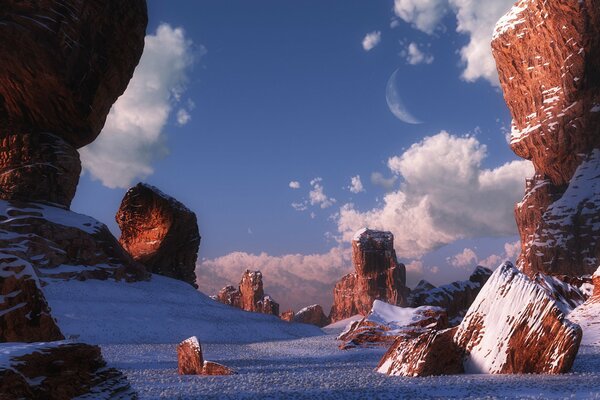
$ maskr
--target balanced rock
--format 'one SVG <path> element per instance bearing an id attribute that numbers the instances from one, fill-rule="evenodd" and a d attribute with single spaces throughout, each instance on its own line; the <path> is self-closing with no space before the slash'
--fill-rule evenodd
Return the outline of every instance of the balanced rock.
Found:
<path id="1" fill-rule="evenodd" d="M 137 398 L 136 394 L 131 388 L 125 376 L 115 368 L 107 368 L 99 347 L 80 343 L 60 342 L 27 344 L 19 343 L 8 343 L 0 345 L 3 355 L 0 361 L 0 400 L 25 399 L 69 399 L 84 395 L 94 398 L 119 398 L 126 399 Z"/>
<path id="2" fill-rule="evenodd" d="M 467 373 L 546 373 L 551 374 L 569 372 L 576 357 L 582 336 L 582 329 L 568 320 L 545 290 L 509 263 L 505 263 L 497 269 L 482 290 L 458 328 L 454 340 L 466 352 L 465 369 Z"/>
<path id="3" fill-rule="evenodd" d="M 459 326 L 447 331 L 429 332 L 411 340 L 399 339 L 381 361 L 379 372 L 405 376 L 422 376 L 430 374 L 449 374 L 456 373 L 455 352 L 459 354 L 465 373 L 505 374 L 512 373 L 541 373 L 552 374 L 568 372 L 574 362 L 582 337 L 582 331 L 579 326 L 569 321 L 546 291 L 510 263 L 505 263 L 495 271 L 477 297 Z M 439 352 L 444 346 L 452 350 L 450 354 Z M 448 370 L 440 369 L 438 365 L 444 365 Z"/>
<path id="4" fill-rule="evenodd" d="M 270 297 L 264 293 L 262 275 L 261 271 L 252 271 L 247 269 L 243 274 L 239 285 L 237 289 L 232 286 L 226 286 L 216 295 L 215 299 L 220 302 L 247 311 L 267 314 L 279 316 L 279 304 Z"/>
<path id="5" fill-rule="evenodd" d="M 122 201 L 116 216 L 116 220 L 121 230 L 120 243 L 135 260 L 145 265 L 147 269 L 151 272 L 187 282 L 197 288 L 195 270 L 200 238 L 197 222 L 196 215 L 181 203 L 152 186 L 141 183 L 128 190 Z"/>
<path id="6" fill-rule="evenodd" d="M 352 242 L 352 256 L 355 273 L 344 276 L 336 285 L 334 289 L 334 302 L 329 316 L 332 322 L 348 318 L 357 314 L 365 315 L 369 313 L 374 300 L 381 300 L 390 304 L 403 306 L 407 304 L 407 297 L 410 290 L 405 286 L 406 280 L 406 273 L 405 266 L 397 261 L 393 243 L 394 239 L 392 232 L 377 231 L 364 228 L 356 233 Z"/>
<path id="7" fill-rule="evenodd" d="M 448 327 L 448 318 L 445 310 L 441 308 L 426 306 L 415 308 L 404 308 L 391 305 L 375 299 L 371 312 L 361 320 L 352 322 L 346 330 L 336 338 L 344 342 L 339 346 L 342 350 L 358 347 L 391 346 L 398 338 L 414 338 L 430 330 L 440 330 Z"/>
<path id="8" fill-rule="evenodd" d="M 600 86 L 597 76 L 600 69 L 600 4 L 598 0 L 565 1 L 555 0 L 521 0 L 497 23 L 492 46 L 505 99 L 513 117 L 510 146 L 517 155 L 533 162 L 536 175 L 527 181 L 525 197 L 514 209 L 523 247 L 517 265 L 530 276 L 540 272 L 551 275 L 564 275 L 579 276 L 593 273 L 600 261 L 600 237 L 597 232 L 600 216 L 596 211 L 600 205 Z"/>
<path id="9" fill-rule="evenodd" d="M 325 315 L 323 309 L 319 304 L 315 304 L 304 308 L 299 311 L 294 315 L 293 320 L 295 322 L 315 325 L 319 327 L 323 327 L 329 324 L 330 322 L 329 318 Z"/>
<path id="10" fill-rule="evenodd" d="M 202 349 L 197 337 L 193 336 L 183 341 L 177 346 L 178 364 L 178 373 L 181 375 L 231 375 L 235 373 L 232 369 L 221 364 L 209 361 L 203 359 Z"/>
<path id="11" fill-rule="evenodd" d="M 471 275 L 468 280 L 462 281 L 457 281 L 437 288 L 426 281 L 421 281 L 409 296 L 408 301 L 410 307 L 431 306 L 440 307 L 446 310 L 451 326 L 458 325 L 484 285 L 491 275 L 492 271 L 484 267 L 478 266 Z"/>
<path id="12" fill-rule="evenodd" d="M 0 342 L 40 342 L 62 340 L 64 337 L 50 313 L 50 309 L 46 301 L 34 269 L 28 262 L 14 256 L 0 253 Z"/>

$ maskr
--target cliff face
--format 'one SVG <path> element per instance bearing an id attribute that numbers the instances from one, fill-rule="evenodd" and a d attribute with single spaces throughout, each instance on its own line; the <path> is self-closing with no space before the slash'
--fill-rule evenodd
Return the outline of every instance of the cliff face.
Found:
<path id="1" fill-rule="evenodd" d="M 336 285 L 334 289 L 334 300 L 329 319 L 333 322 L 347 318 L 357 314 L 366 315 L 370 312 L 374 300 L 381 300 L 393 305 L 406 305 L 409 289 L 405 286 L 406 280 L 406 273 L 405 266 L 397 262 L 396 254 L 393 245 L 394 238 L 392 232 L 386 232 L 363 229 L 356 234 L 352 242 L 353 262 L 355 269 L 355 273 L 344 276 Z"/>
<path id="2" fill-rule="evenodd" d="M 515 210 L 523 249 L 517 266 L 531 276 L 536 272 L 551 274 L 580 275 L 593 273 L 600 259 L 600 215 L 594 211 L 600 206 L 600 186 L 597 181 L 600 174 L 600 41 L 600 0 L 562 1 L 521 0 L 497 24 L 492 45 L 506 102 L 513 116 L 510 146 L 516 154 L 533 162 L 536 175 L 527 181 L 525 197 Z"/>
<path id="3" fill-rule="evenodd" d="M 150 272 L 185 281 L 196 287 L 195 267 L 201 238 L 199 232 L 196 215 L 181 203 L 152 186 L 140 183 L 127 192 L 116 215 L 116 220 L 122 232 L 119 241 L 135 260 L 145 265 Z"/>

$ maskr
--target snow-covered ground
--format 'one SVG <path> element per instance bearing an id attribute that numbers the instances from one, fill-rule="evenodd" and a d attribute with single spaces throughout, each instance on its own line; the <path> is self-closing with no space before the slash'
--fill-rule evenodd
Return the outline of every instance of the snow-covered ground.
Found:
<path id="1" fill-rule="evenodd" d="M 575 310 L 580 323 L 584 322 L 584 345 L 580 350 L 572 373 L 558 376 L 526 375 L 467 375 L 421 378 L 390 377 L 373 371 L 386 349 L 382 348 L 339 350 L 335 337 L 354 317 L 326 327 L 323 331 L 309 325 L 285 323 L 274 317 L 243 312 L 215 302 L 184 283 L 154 275 L 152 281 L 130 284 L 111 281 L 52 282 L 43 289 L 65 335 L 79 335 L 82 341 L 101 344 L 103 353 L 110 365 L 123 371 L 142 399 L 270 399 L 315 399 L 480 398 L 553 398 L 600 399 L 600 343 L 591 339 L 599 336 L 600 324 L 591 324 L 590 318 L 597 319 L 600 309 Z M 238 374 L 231 376 L 178 376 L 176 343 L 195 334 L 201 341 L 205 358 L 234 368 Z"/>
<path id="2" fill-rule="evenodd" d="M 154 274 L 149 282 L 128 283 L 111 280 L 64 281 L 60 280 L 51 281 L 43 289 L 54 316 L 65 337 L 76 337 L 83 342 L 95 344 L 136 343 L 177 343 L 191 336 L 197 336 L 202 343 L 248 343 L 261 341 L 284 340 L 324 334 L 319 328 L 311 325 L 285 322 L 274 316 L 247 312 L 219 303 L 197 291 L 189 284 Z"/>

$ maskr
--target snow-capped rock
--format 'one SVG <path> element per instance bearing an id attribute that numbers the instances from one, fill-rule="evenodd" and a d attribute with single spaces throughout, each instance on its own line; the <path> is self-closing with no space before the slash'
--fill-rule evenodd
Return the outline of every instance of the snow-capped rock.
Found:
<path id="1" fill-rule="evenodd" d="M 565 275 L 562 280 L 561 278 L 555 276 L 551 276 L 541 273 L 536 273 L 533 279 L 539 286 L 543 288 L 548 295 L 554 300 L 563 313 L 567 314 L 585 302 L 589 296 L 581 288 L 585 279 L 573 279 Z M 576 285 L 568 282 L 578 283 L 580 285 Z"/>
<path id="2" fill-rule="evenodd" d="M 295 322 L 315 325 L 319 327 L 323 327 L 329 324 L 330 322 L 329 318 L 325 315 L 323 309 L 319 304 L 315 304 L 304 308 L 299 311 L 294 315 L 293 320 Z"/>
<path id="3" fill-rule="evenodd" d="M 355 235 L 352 242 L 352 256 L 355 273 L 344 276 L 336 285 L 334 289 L 334 300 L 329 317 L 333 322 L 348 318 L 357 314 L 365 315 L 369 313 L 374 300 L 378 299 L 396 305 L 406 305 L 409 289 L 405 286 L 406 280 L 406 273 L 405 266 L 397 261 L 393 243 L 394 238 L 391 232 L 376 231 L 365 228 L 358 231 Z"/>
<path id="4" fill-rule="evenodd" d="M 40 283 L 32 266 L 26 261 L 11 255 L 0 253 L 0 342 L 37 342 L 62 340 L 64 337 L 50 313 L 50 309 L 43 294 Z"/>
<path id="5" fill-rule="evenodd" d="M 466 357 L 464 363 L 466 373 L 563 373 L 569 371 L 573 363 L 581 341 L 582 333 L 581 328 L 568 320 L 545 290 L 509 263 L 504 263 L 492 275 L 465 316 L 454 337 L 455 343 L 465 351 Z"/>
<path id="6" fill-rule="evenodd" d="M 415 308 L 404 308 L 391 305 L 375 299 L 369 314 L 361 320 L 350 324 L 348 328 L 336 338 L 344 342 L 339 345 L 340 349 L 347 349 L 357 347 L 388 346 L 401 337 L 416 337 L 428 330 L 440 330 L 448 327 L 448 318 L 444 309 L 437 307 L 426 306 Z"/>
<path id="7" fill-rule="evenodd" d="M 234 373 L 233 370 L 223 365 L 213 362 L 204 360 L 200 342 L 197 337 L 193 336 L 178 344 L 177 348 L 178 366 L 178 373 L 181 375 L 230 375 Z"/>
<path id="8" fill-rule="evenodd" d="M 596 0 L 567 1 L 551 0 L 520 0 L 498 24 L 492 46 L 505 99 L 513 118 L 510 146 L 517 155 L 533 162 L 536 174 L 526 182 L 526 194 L 515 210 L 522 248 L 517 266 L 530 276 L 540 272 L 551 275 L 580 276 L 593 273 L 600 261 L 600 216 L 596 211 L 600 206 L 600 186 L 598 179 L 600 168 L 600 113 L 596 111 L 600 102 L 600 94 L 596 78 L 600 65 L 600 2 Z"/>

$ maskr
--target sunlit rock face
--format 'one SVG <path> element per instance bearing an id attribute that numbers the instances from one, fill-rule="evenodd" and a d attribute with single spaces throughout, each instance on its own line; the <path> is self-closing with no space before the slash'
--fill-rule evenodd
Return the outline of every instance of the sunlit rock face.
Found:
<path id="1" fill-rule="evenodd" d="M 267 314 L 279 316 L 279 304 L 273 300 L 270 296 L 265 295 L 263 287 L 263 277 L 261 271 L 256 271 L 246 270 L 243 274 L 238 289 L 230 285 L 223 288 L 214 298 L 220 302 L 247 311 Z"/>
<path id="2" fill-rule="evenodd" d="M 304 308 L 299 311 L 294 315 L 293 320 L 295 322 L 315 325 L 319 327 L 323 327 L 329 324 L 330 322 L 329 318 L 325 314 L 321 305 L 315 304 Z"/>
<path id="3" fill-rule="evenodd" d="M 177 347 L 178 367 L 178 373 L 181 375 L 231 375 L 235 373 L 232 369 L 221 364 L 205 360 L 204 360 L 200 342 L 196 336 L 193 336 L 179 343 Z"/>
<path id="4" fill-rule="evenodd" d="M 199 233 L 196 215 L 181 203 L 152 186 L 140 183 L 127 192 L 116 215 L 116 220 L 121 230 L 120 243 L 135 260 L 145 265 L 150 272 L 185 281 L 197 287 L 195 271 L 197 256 L 201 238 Z"/>
<path id="5" fill-rule="evenodd" d="M 125 376 L 116 369 L 108 367 L 101 354 L 100 347 L 86 344 L 61 342 L 27 344 L 19 343 L 13 344 L 9 347 L 3 347 L 3 356 L 0 360 L 0 399 L 72 399 L 82 395 L 86 398 L 111 399 L 133 399 L 138 397 L 131 388 Z"/>
<path id="6" fill-rule="evenodd" d="M 506 102 L 513 116 L 513 125 L 510 140 L 511 147 L 516 154 L 533 162 L 536 175 L 527 181 L 525 198 L 516 206 L 516 217 L 523 249 L 517 265 L 530 276 L 537 272 L 555 275 L 581 275 L 594 273 L 600 259 L 600 215 L 596 211 L 600 205 L 600 186 L 597 179 L 600 174 L 600 38 L 600 0 L 567 1 L 551 0 L 521 0 L 497 24 L 492 45 Z"/>
<path id="7" fill-rule="evenodd" d="M 392 233 L 367 229 L 362 229 L 356 233 L 352 241 L 353 261 L 355 273 L 344 276 L 336 285 L 334 289 L 334 302 L 329 316 L 332 322 L 338 321 L 358 314 L 367 315 L 371 309 L 374 300 L 378 299 L 393 305 L 406 305 L 409 289 L 405 286 L 406 280 L 406 273 L 405 266 L 397 261 L 396 255 L 393 244 L 394 238 Z"/>
<path id="8" fill-rule="evenodd" d="M 0 342 L 42 342 L 60 340 L 65 339 L 55 321 L 50 314 L 50 309 L 46 301 L 37 276 L 32 266 L 27 262 L 12 255 L 0 254 Z"/>
<path id="9" fill-rule="evenodd" d="M 496 374 L 529 373 L 555 374 L 569 372 L 577 354 L 582 337 L 582 329 L 567 319 L 556 303 L 545 290 L 508 262 L 497 269 L 480 292 L 459 326 L 445 331 L 430 331 L 414 339 L 397 341 L 381 360 L 378 371 L 389 375 L 406 376 L 419 376 L 460 373 L 458 372 Z"/>

